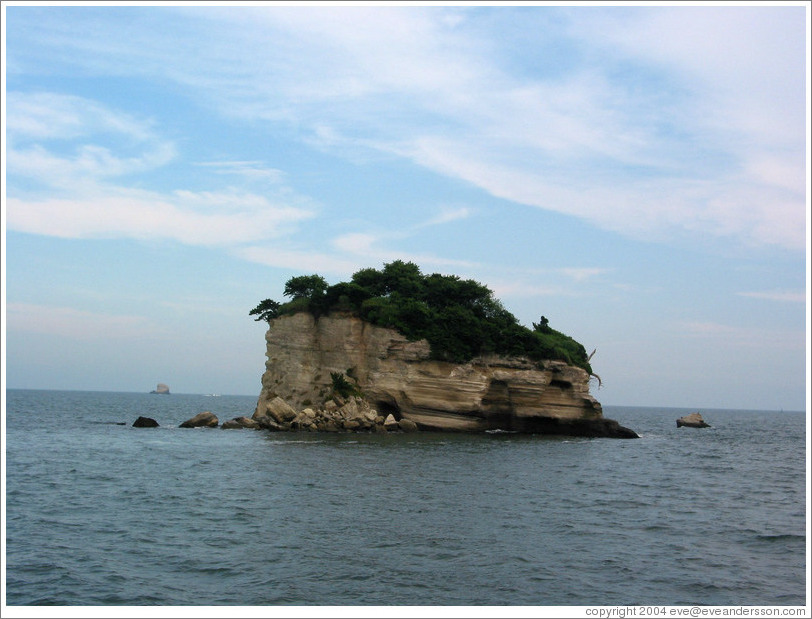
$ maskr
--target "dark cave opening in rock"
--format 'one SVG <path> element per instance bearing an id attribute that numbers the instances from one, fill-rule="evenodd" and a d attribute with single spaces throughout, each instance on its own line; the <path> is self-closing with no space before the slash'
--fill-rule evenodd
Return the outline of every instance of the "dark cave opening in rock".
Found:
<path id="1" fill-rule="evenodd" d="M 563 390 L 572 389 L 573 387 L 572 383 L 565 381 L 554 379 L 550 382 L 550 387 L 557 387 Z"/>
<path id="2" fill-rule="evenodd" d="M 400 420 L 401 418 L 400 410 L 396 403 L 384 401 L 378 401 L 375 405 L 378 412 L 384 417 L 386 417 L 390 414 L 392 414 L 396 420 Z"/>
<path id="3" fill-rule="evenodd" d="M 490 383 L 487 393 L 482 397 L 482 405 L 491 415 L 498 414 L 510 414 L 512 408 L 510 394 L 507 382 L 494 379 Z"/>

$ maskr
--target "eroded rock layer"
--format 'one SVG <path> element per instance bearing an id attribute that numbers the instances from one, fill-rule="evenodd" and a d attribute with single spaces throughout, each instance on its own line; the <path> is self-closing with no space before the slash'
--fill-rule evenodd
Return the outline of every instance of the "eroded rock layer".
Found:
<path id="1" fill-rule="evenodd" d="M 589 377 L 586 371 L 559 361 L 547 361 L 540 364 L 523 358 L 479 357 L 466 364 L 457 364 L 430 359 L 430 345 L 424 340 L 411 342 L 396 331 L 376 326 L 348 314 L 335 313 L 316 319 L 308 312 L 273 319 L 266 334 L 267 358 L 255 419 L 267 416 L 276 398 L 280 397 L 295 410 L 322 403 L 331 396 L 333 384 L 331 374 L 339 372 L 357 385 L 366 400 L 383 415 L 413 422 L 422 430 L 479 432 L 493 430 L 598 436 L 637 436 L 632 432 L 603 417 L 601 406 L 589 392 Z"/>

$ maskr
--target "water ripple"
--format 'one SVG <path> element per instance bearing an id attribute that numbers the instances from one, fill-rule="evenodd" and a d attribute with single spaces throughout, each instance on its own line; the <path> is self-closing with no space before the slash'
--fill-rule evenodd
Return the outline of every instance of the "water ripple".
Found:
<path id="1" fill-rule="evenodd" d="M 674 413 L 621 409 L 612 417 L 640 431 L 641 440 L 557 439 L 511 435 L 322 435 L 192 432 L 163 427 L 147 433 L 129 427 L 92 423 L 68 428 L 55 416 L 47 433 L 22 422 L 15 411 L 40 410 L 34 395 L 9 397 L 7 468 L 7 598 L 10 605 L 417 605 L 726 604 L 783 605 L 804 603 L 805 477 L 803 416 L 766 419 L 773 432 L 753 434 L 753 418 L 714 415 L 714 433 L 679 433 L 672 429 Z M 63 414 L 93 420 L 136 417 L 152 407 L 164 407 L 150 415 L 177 424 L 211 403 L 189 396 L 157 401 L 137 394 L 67 395 Z M 255 398 L 223 399 L 221 419 L 243 415 L 255 405 Z"/>

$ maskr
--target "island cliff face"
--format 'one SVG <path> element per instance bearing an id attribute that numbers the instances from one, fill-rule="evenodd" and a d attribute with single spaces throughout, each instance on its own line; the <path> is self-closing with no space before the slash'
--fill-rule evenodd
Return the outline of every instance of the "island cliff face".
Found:
<path id="1" fill-rule="evenodd" d="M 396 331 L 373 325 L 350 314 L 334 313 L 317 319 L 306 311 L 273 319 L 266 334 L 267 350 L 266 369 L 254 419 L 268 415 L 268 405 L 278 396 L 297 409 L 326 401 L 332 389 L 331 373 L 341 373 L 356 381 L 366 401 L 383 415 L 412 421 L 422 430 L 478 432 L 492 430 L 591 436 L 636 437 L 635 433 L 603 417 L 601 405 L 589 393 L 589 376 L 586 371 L 559 361 L 548 361 L 538 364 L 527 359 L 482 356 L 462 365 L 431 359 L 429 344 L 425 340 L 410 341 Z"/>

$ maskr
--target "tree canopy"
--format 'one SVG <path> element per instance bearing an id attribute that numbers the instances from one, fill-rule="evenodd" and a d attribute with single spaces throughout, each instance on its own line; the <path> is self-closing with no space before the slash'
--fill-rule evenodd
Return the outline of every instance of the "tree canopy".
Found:
<path id="1" fill-rule="evenodd" d="M 506 356 L 525 356 L 537 361 L 549 359 L 562 360 L 592 373 L 584 346 L 568 336 L 549 327 L 549 320 L 544 316 L 530 329 L 520 324 L 486 286 L 470 279 L 464 280 L 455 275 L 423 274 L 415 263 L 398 260 L 384 265 L 382 269 L 366 268 L 355 273 L 349 282 L 328 285 L 323 277 L 314 275 L 292 277 L 285 285 L 284 295 L 291 300 L 280 305 L 266 298 L 250 314 L 269 321 L 278 316 L 306 311 L 318 316 L 334 311 L 348 311 L 373 324 L 395 329 L 411 340 L 426 339 L 430 345 L 433 358 L 457 362 L 467 362 L 477 355 L 491 353 Z"/>
<path id="2" fill-rule="evenodd" d="M 280 304 L 277 302 L 270 299 L 265 299 L 259 303 L 256 307 L 249 312 L 251 316 L 256 315 L 255 321 L 264 320 L 268 322 L 277 317 L 279 313 Z"/>
<path id="3" fill-rule="evenodd" d="M 284 291 L 284 295 L 293 299 L 302 298 L 314 298 L 323 294 L 328 287 L 326 280 L 322 277 L 316 274 L 308 276 L 299 276 L 289 279 L 286 283 Z"/>

